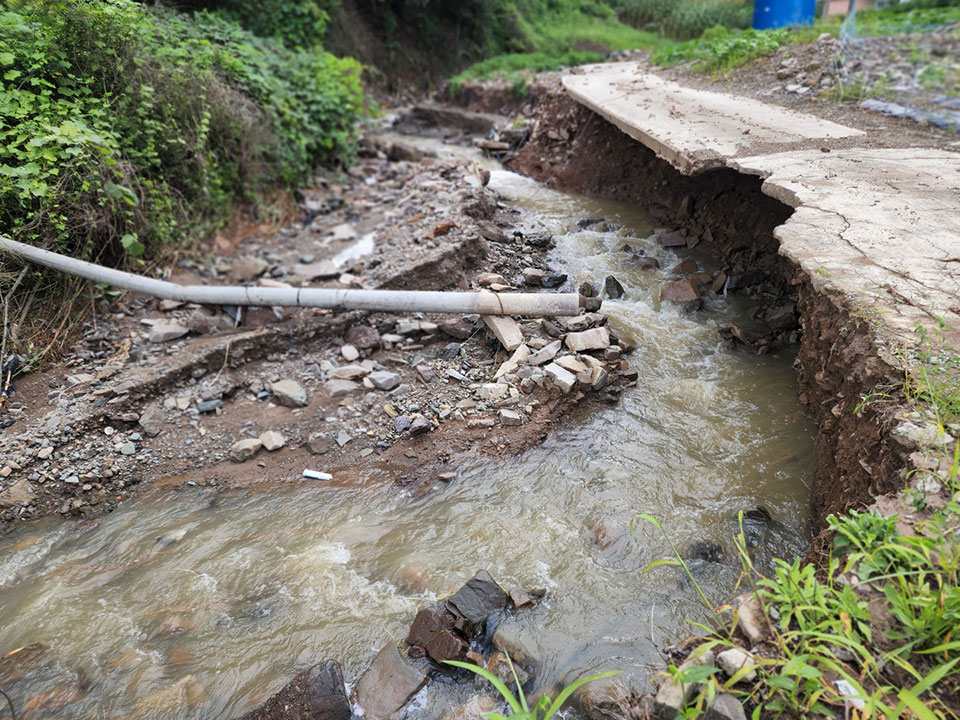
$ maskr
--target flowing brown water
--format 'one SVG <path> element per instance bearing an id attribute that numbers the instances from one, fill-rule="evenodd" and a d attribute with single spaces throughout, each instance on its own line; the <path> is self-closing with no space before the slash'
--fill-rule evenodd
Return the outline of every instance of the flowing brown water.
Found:
<path id="1" fill-rule="evenodd" d="M 140 496 L 88 528 L 61 522 L 35 526 L 0 541 L 0 654 L 38 641 L 47 647 L 46 657 L 9 688 L 20 709 L 32 698 L 35 708 L 20 717 L 105 718 L 231 718 L 261 703 L 297 672 L 324 658 L 338 659 L 352 682 L 385 641 L 402 638 L 419 605 L 452 592 L 478 569 L 487 568 L 503 585 L 547 588 L 546 601 L 516 618 L 543 662 L 538 682 L 548 686 L 600 669 L 620 669 L 641 686 L 660 666 L 656 649 L 691 633 L 689 622 L 706 618 L 692 584 L 672 567 L 642 572 L 649 563 L 670 553 L 668 544 L 651 525 L 640 523 L 631 541 L 629 520 L 640 511 L 657 517 L 681 549 L 696 541 L 714 541 L 725 548 L 724 562 L 693 561 L 691 568 L 709 598 L 718 605 L 729 600 L 739 574 L 732 545 L 738 511 L 764 506 L 772 517 L 756 550 L 761 563 L 802 553 L 808 543 L 806 478 L 812 470 L 814 429 L 796 402 L 790 353 L 759 357 L 720 343 L 716 327 L 749 311 L 735 298 L 710 297 L 701 312 L 689 316 L 652 300 L 664 273 L 633 270 L 619 249 L 625 241 L 644 249 L 668 268 L 680 258 L 650 241 L 591 231 L 565 232 L 579 218 L 602 216 L 648 236 L 652 222 L 641 209 L 558 194 L 512 174 L 496 171 L 491 184 L 557 233 L 556 261 L 573 279 L 616 274 L 628 297 L 603 305 L 613 328 L 640 341 L 631 363 L 640 370 L 640 380 L 618 403 L 579 425 L 559 426 L 543 445 L 511 460 L 461 467 L 455 479 L 439 492 L 415 499 L 390 485 L 390 468 L 374 466 L 328 483 L 306 481 L 268 490 L 220 491 L 200 488 Z M 417 699 L 408 717 L 440 718 L 467 689 L 435 681 Z M 55 692 L 82 686 L 55 713 L 35 707 L 57 705 Z"/>

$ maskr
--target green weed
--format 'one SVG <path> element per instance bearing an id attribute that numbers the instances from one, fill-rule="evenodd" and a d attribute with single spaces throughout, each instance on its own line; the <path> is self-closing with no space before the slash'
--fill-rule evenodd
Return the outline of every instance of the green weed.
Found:
<path id="1" fill-rule="evenodd" d="M 719 25 L 732 29 L 743 29 L 749 27 L 752 15 L 751 3 L 737 2 L 730 0 L 681 0 L 677 2 L 664 2 L 660 0 L 615 0 L 614 6 L 623 21 L 638 28 L 659 33 L 672 38 L 683 40 L 700 37 L 706 29 Z"/>
<path id="2" fill-rule="evenodd" d="M 711 71 L 722 75 L 754 59 L 770 53 L 782 46 L 792 42 L 790 31 L 784 29 L 759 31 L 751 29 L 731 31 L 721 25 L 705 30 L 702 37 L 695 40 L 689 40 L 656 52 L 651 57 L 651 62 L 656 65 L 670 66 L 682 63 L 691 63 L 691 68 L 696 71 L 706 72 Z"/>
<path id="3" fill-rule="evenodd" d="M 606 672 L 582 678 L 567 686 L 553 699 L 543 693 L 531 709 L 521 686 L 511 659 L 506 657 L 517 687 L 517 696 L 514 696 L 507 686 L 495 675 L 487 670 L 471 663 L 456 661 L 444 661 L 446 664 L 473 672 L 489 681 L 497 690 L 510 707 L 511 713 L 508 717 L 497 713 L 485 713 L 484 717 L 490 720 L 550 720 L 577 689 L 589 682 L 618 675 L 619 671 Z"/>

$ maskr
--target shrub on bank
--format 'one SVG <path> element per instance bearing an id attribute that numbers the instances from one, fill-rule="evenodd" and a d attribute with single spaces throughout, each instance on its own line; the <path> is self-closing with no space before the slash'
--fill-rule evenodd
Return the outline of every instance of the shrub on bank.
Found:
<path id="1" fill-rule="evenodd" d="M 22 240 L 85 257 L 151 254 L 226 219 L 237 201 L 251 199 L 269 183 L 292 185 L 304 180 L 318 163 L 347 162 L 352 152 L 354 124 L 361 112 L 363 99 L 358 64 L 319 51 L 290 49 L 278 39 L 257 37 L 226 16 L 207 10 L 188 15 L 160 8 L 149 8 L 129 0 L 11 0 L 0 14 L 0 226 Z"/>
<path id="2" fill-rule="evenodd" d="M 672 2 L 663 2 L 663 0 L 615 0 L 614 6 L 623 21 L 635 27 L 662 34 L 675 39 L 684 40 L 698 37 L 707 29 L 718 25 L 733 29 L 750 27 L 752 15 L 752 4 L 733 0 L 680 0 Z"/>

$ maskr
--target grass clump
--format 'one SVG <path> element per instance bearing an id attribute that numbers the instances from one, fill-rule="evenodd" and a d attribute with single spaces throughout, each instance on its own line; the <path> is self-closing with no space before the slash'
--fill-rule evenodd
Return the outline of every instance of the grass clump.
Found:
<path id="1" fill-rule="evenodd" d="M 660 0 L 617 0 L 613 4 L 621 19 L 632 26 L 680 40 L 692 39 L 701 36 L 705 30 L 718 25 L 733 29 L 744 29 L 750 26 L 752 15 L 752 5 L 748 3 L 731 0 L 682 0 L 674 2 L 664 2 Z"/>
<path id="2" fill-rule="evenodd" d="M 507 30 L 492 33 L 501 40 L 494 46 L 504 50 L 466 68 L 451 80 L 451 89 L 456 92 L 467 81 L 518 73 L 550 71 L 569 66 L 602 61 L 607 52 L 621 50 L 662 47 L 671 43 L 657 34 L 640 31 L 619 22 L 613 10 L 604 2 L 576 2 L 572 0 L 525 0 L 511 1 L 501 0 L 490 5 L 500 5 L 499 25 Z"/>
<path id="3" fill-rule="evenodd" d="M 930 2 L 919 1 L 891 5 L 882 9 L 858 11 L 854 19 L 857 35 L 892 35 L 929 32 L 948 24 L 960 22 L 960 3 L 955 0 L 942 0 Z"/>
<path id="4" fill-rule="evenodd" d="M 753 564 L 742 530 L 736 541 L 745 580 L 759 600 L 768 638 L 755 648 L 749 663 L 729 678 L 712 664 L 683 670 L 672 667 L 669 673 L 686 683 L 696 683 L 699 691 L 686 709 L 684 718 L 699 717 L 719 691 L 736 695 L 754 718 L 800 717 L 917 718 L 921 720 L 956 718 L 960 709 L 960 563 L 960 441 L 953 450 L 946 473 L 928 472 L 935 481 L 932 495 L 929 478 L 924 493 L 933 499 L 912 527 L 900 525 L 898 516 L 884 516 L 874 511 L 827 518 L 835 539 L 824 568 L 776 559 L 773 572 L 764 576 Z M 730 623 L 718 629 L 701 625 L 707 632 L 697 652 L 720 651 L 735 646 L 736 613 Z"/>
<path id="5" fill-rule="evenodd" d="M 653 64 L 661 66 L 670 66 L 682 63 L 690 63 L 693 70 L 705 72 L 711 71 L 719 74 L 726 73 L 754 59 L 768 54 L 785 45 L 794 41 L 790 31 L 785 29 L 763 30 L 729 30 L 721 25 L 706 30 L 700 38 L 683 42 L 655 52 L 650 59 Z"/>
<path id="6" fill-rule="evenodd" d="M 606 672 L 582 678 L 564 687 L 553 700 L 547 694 L 542 694 L 532 708 L 525 695 L 509 654 L 507 654 L 507 661 L 517 687 L 516 697 L 503 682 L 493 673 L 472 663 L 447 660 L 444 664 L 470 671 L 490 682 L 509 706 L 511 713 L 508 717 L 492 712 L 483 714 L 489 720 L 551 720 L 577 689 L 590 682 L 619 675 L 619 671 Z"/>

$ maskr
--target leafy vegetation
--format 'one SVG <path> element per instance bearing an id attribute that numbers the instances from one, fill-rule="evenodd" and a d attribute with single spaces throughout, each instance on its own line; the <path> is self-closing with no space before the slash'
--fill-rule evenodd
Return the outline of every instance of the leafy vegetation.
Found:
<path id="1" fill-rule="evenodd" d="M 795 41 L 790 31 L 786 29 L 764 30 L 730 30 L 721 26 L 716 26 L 705 31 L 700 38 L 683 42 L 656 52 L 651 56 L 651 62 L 656 65 L 669 66 L 689 62 L 695 71 L 712 71 L 720 74 L 728 72 L 756 58 L 770 53 L 782 46 Z"/>
<path id="2" fill-rule="evenodd" d="M 359 64 L 336 58 L 318 49 L 290 49 L 277 37 L 257 37 L 226 16 L 202 9 L 191 15 L 160 8 L 148 8 L 131 0 L 8 0 L 0 17 L 0 227 L 22 241 L 53 247 L 72 255 L 114 262 L 153 256 L 227 220 L 237 202 L 254 200 L 266 186 L 302 183 L 318 164 L 350 162 L 355 124 L 364 107 Z M 28 292 L 40 276 L 32 272 L 20 287 Z"/>
<path id="3" fill-rule="evenodd" d="M 619 671 L 602 673 L 579 679 L 566 687 L 553 699 L 545 694 L 541 695 L 537 702 L 530 708 L 511 660 L 508 654 L 507 659 L 517 687 L 516 697 L 499 678 L 489 671 L 471 663 L 456 661 L 445 661 L 445 664 L 468 670 L 486 679 L 497 689 L 512 711 L 509 717 L 493 712 L 483 715 L 489 720 L 550 720 L 578 688 L 592 681 L 618 675 Z"/>
<path id="4" fill-rule="evenodd" d="M 836 535 L 831 552 L 821 573 L 814 565 L 777 560 L 774 573 L 768 578 L 755 569 L 742 530 L 736 541 L 745 579 L 760 600 L 764 621 L 772 637 L 753 656 L 753 662 L 728 679 L 712 664 L 681 670 L 671 665 L 668 673 L 687 683 L 696 683 L 700 690 L 685 711 L 685 718 L 699 717 L 719 691 L 734 693 L 755 717 L 868 717 L 936 719 L 955 718 L 960 710 L 960 642 L 955 635 L 960 623 L 960 442 L 956 443 L 946 474 L 930 474 L 939 501 L 912 530 L 901 530 L 897 517 L 868 512 L 828 518 L 829 527 Z M 733 647 L 738 617 L 735 613 L 731 623 L 719 630 L 700 626 L 709 633 L 697 649 L 698 654 Z"/>
<path id="5" fill-rule="evenodd" d="M 882 8 L 860 11 L 855 14 L 854 23 L 857 33 L 863 35 L 890 35 L 907 33 L 926 32 L 939 28 L 946 24 L 960 22 L 960 0 L 909 0 L 906 2 L 889 4 Z"/>
<path id="6" fill-rule="evenodd" d="M 457 90 L 465 81 L 519 73 L 523 71 L 537 72 L 555 70 L 566 66 L 601 61 L 604 53 L 618 50 L 661 47 L 671 43 L 657 34 L 639 31 L 618 21 L 614 12 L 604 1 L 578 2 L 574 0 L 498 0 L 502 13 L 499 22 L 512 30 L 505 33 L 506 38 L 492 56 L 469 67 L 451 79 L 451 88 Z M 504 33 L 493 33 L 497 37 Z"/>
<path id="7" fill-rule="evenodd" d="M 674 2 L 663 2 L 663 0 L 615 0 L 614 6 L 623 21 L 635 27 L 680 40 L 685 40 L 700 37 L 705 30 L 719 25 L 731 29 L 741 29 L 749 27 L 752 17 L 752 4 L 748 2 L 737 2 L 733 0 L 681 0 Z"/>

